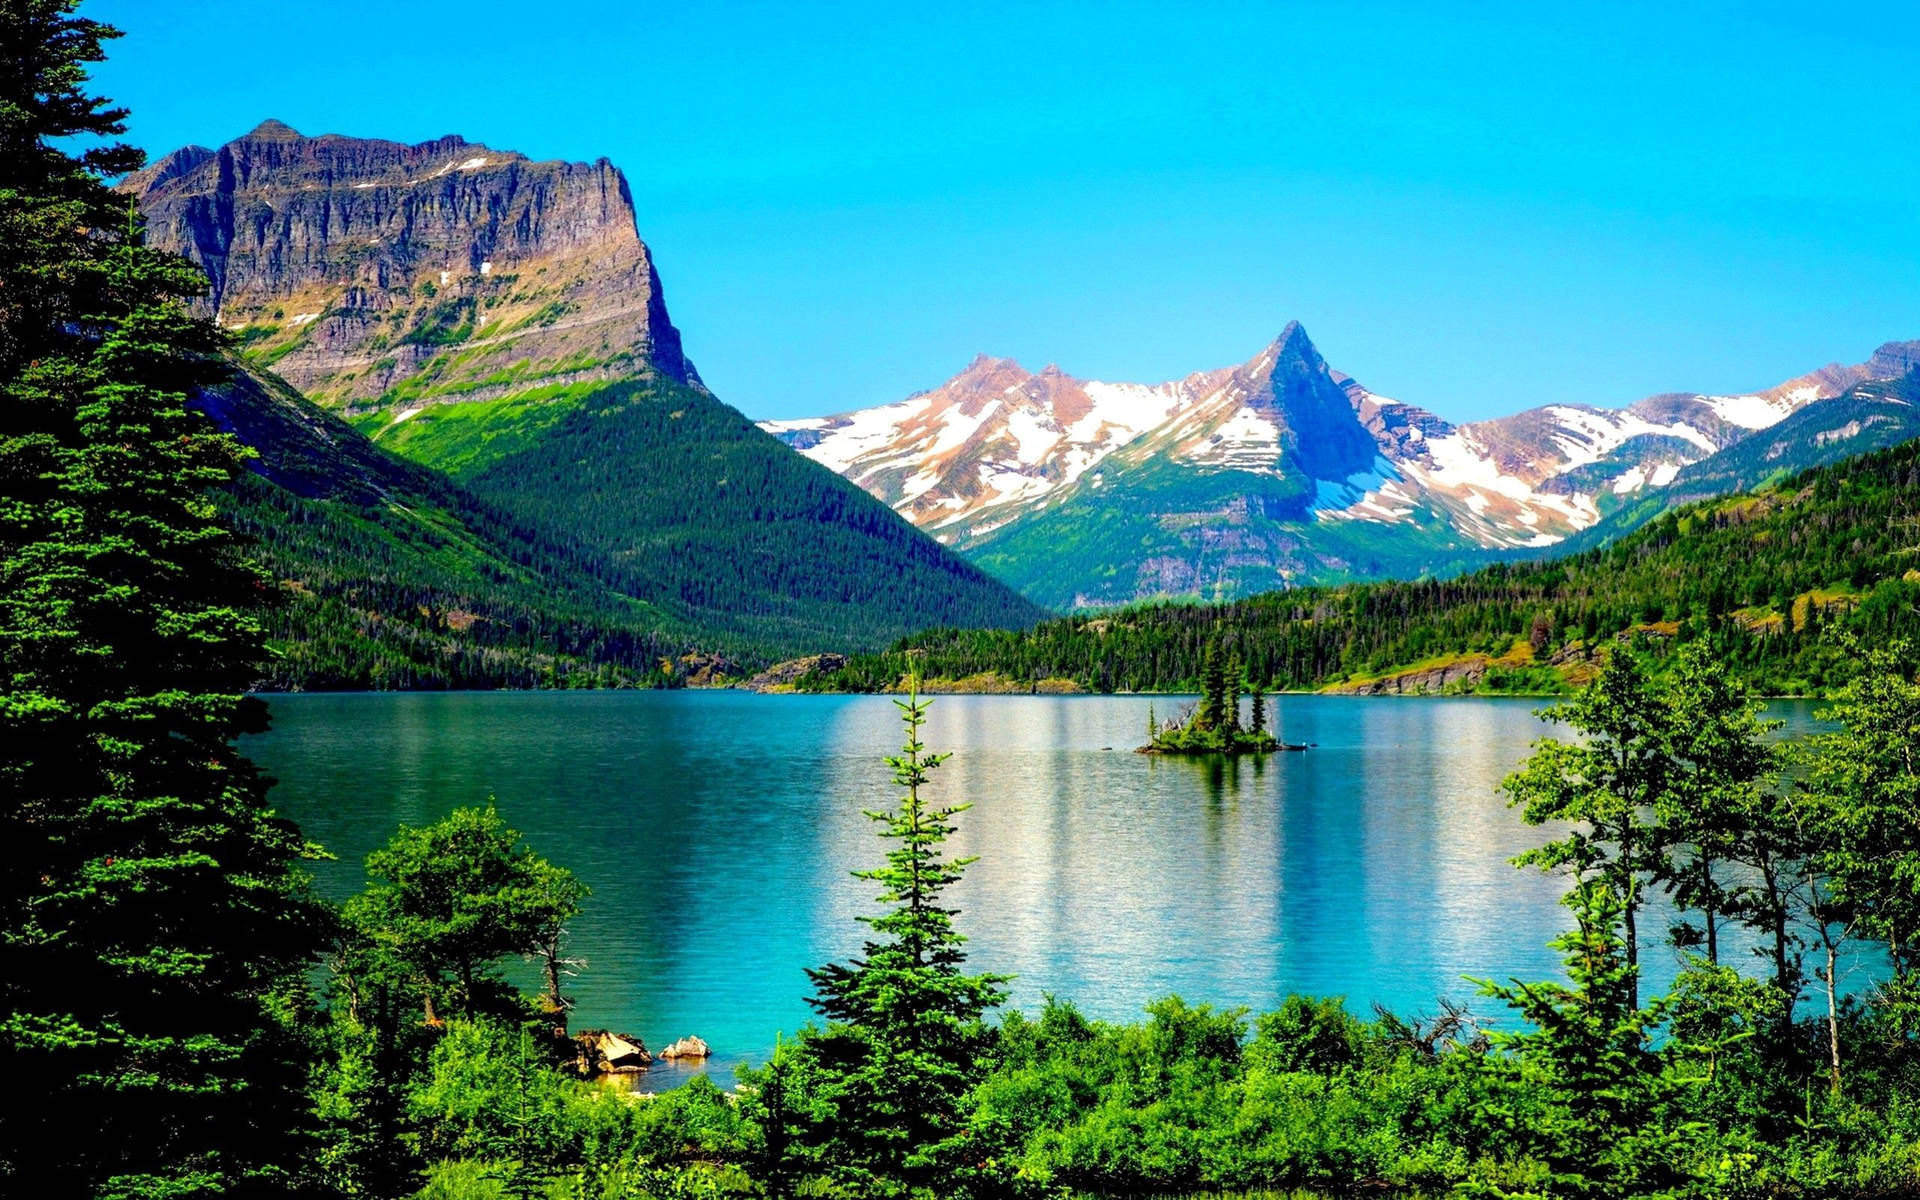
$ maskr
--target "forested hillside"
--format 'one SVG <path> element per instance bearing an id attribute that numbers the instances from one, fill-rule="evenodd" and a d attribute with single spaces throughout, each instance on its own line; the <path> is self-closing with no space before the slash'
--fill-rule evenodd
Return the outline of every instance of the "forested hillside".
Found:
<path id="1" fill-rule="evenodd" d="M 844 645 L 876 649 L 892 639 L 932 626 L 1026 627 L 1044 616 L 1042 610 L 918 530 L 880 501 L 805 459 L 703 390 L 655 377 L 618 382 L 589 391 L 521 449 L 457 480 L 556 541 L 571 541 L 608 562 L 619 590 L 651 599 L 712 637 L 777 652 L 797 653 Z"/>
<path id="2" fill-rule="evenodd" d="M 253 466 L 222 499 L 230 523 L 251 540 L 254 555 L 281 585 L 282 602 L 268 609 L 271 652 L 263 682 L 271 689 L 410 688 L 595 685 L 672 682 L 658 664 L 687 652 L 692 643 L 683 621 L 611 589 L 599 564 L 563 542 L 547 541 L 438 473 L 390 455 L 271 376 L 238 371 L 200 396 L 199 407 L 257 451 Z"/>
<path id="3" fill-rule="evenodd" d="M 1910 444 L 1808 471 L 1758 490 L 1671 511 L 1611 545 L 1552 562 L 1499 564 L 1457 578 L 1278 591 L 1223 605 L 1163 604 L 1049 622 L 1024 635 L 942 630 L 903 640 L 885 654 L 854 657 L 841 672 L 804 679 L 803 688 L 869 690 L 891 687 L 913 664 L 931 680 L 963 680 L 984 674 L 1019 683 L 1067 679 L 1088 690 L 1194 690 L 1209 646 L 1236 654 L 1255 683 L 1282 689 L 1336 688 L 1364 692 L 1467 691 L 1559 691 L 1590 679 L 1599 648 L 1641 638 L 1654 649 L 1710 638 L 1725 669 L 1767 693 L 1822 692 L 1840 680 L 1852 655 L 1841 646 L 1847 634 L 1875 643 L 1920 632 L 1920 442 Z"/>
<path id="4" fill-rule="evenodd" d="M 1920 433 L 1920 373 L 1910 372 L 1902 377 L 1858 383 L 1838 396 L 1811 404 L 1769 428 L 1749 435 L 1718 452 L 1682 468 L 1668 486 L 1633 498 L 1596 524 L 1548 551 L 1544 557 L 1557 557 L 1608 544 L 1673 508 L 1754 488 L 1778 478 L 1904 443 Z"/>

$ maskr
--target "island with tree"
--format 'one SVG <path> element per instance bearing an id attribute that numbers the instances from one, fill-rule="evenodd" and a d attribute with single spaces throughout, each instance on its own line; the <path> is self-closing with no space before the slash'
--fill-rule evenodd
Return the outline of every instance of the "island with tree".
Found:
<path id="1" fill-rule="evenodd" d="M 1140 753 L 1185 755 L 1266 753 L 1281 750 L 1304 750 L 1306 746 L 1282 744 L 1268 729 L 1264 689 L 1257 685 L 1249 686 L 1238 659 L 1222 655 L 1217 647 L 1209 647 L 1203 663 L 1201 699 L 1162 726 L 1150 708 L 1148 723 L 1149 742 L 1140 748 Z M 1243 725 L 1240 719 L 1240 697 L 1251 693 L 1250 719 Z"/>

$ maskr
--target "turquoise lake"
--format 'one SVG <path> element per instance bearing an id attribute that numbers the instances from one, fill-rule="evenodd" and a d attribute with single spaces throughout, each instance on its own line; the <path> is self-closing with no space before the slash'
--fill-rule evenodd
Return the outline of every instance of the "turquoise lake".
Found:
<path id="1" fill-rule="evenodd" d="M 1126 1019 L 1169 992 L 1222 1006 L 1270 1007 L 1289 992 L 1342 995 L 1362 1014 L 1377 1002 L 1404 1014 L 1433 1013 L 1437 998 L 1474 999 L 1468 976 L 1541 978 L 1558 972 L 1546 942 L 1564 927 L 1560 881 L 1508 863 L 1544 836 L 1507 807 L 1496 785 L 1552 727 L 1536 719 L 1537 700 L 1284 697 L 1272 702 L 1281 736 L 1314 749 L 1234 762 L 1152 758 L 1130 752 L 1143 741 L 1150 705 L 1167 718 L 1178 698 L 948 696 L 935 698 L 924 740 L 954 757 L 936 772 L 931 799 L 968 803 L 954 851 L 980 857 L 954 895 L 977 968 L 1014 974 L 1013 1004 L 1032 1011 L 1054 993 L 1099 1018 Z M 402 823 L 420 824 L 489 798 L 538 851 L 579 874 L 594 891 L 572 937 L 588 968 L 572 983 L 576 1028 L 609 1027 L 641 1036 L 650 1048 L 695 1033 L 715 1047 L 709 1068 L 724 1080 L 808 1020 L 806 968 L 857 953 L 873 890 L 848 872 L 875 863 L 883 847 L 861 810 L 890 806 L 894 795 L 883 760 L 901 741 L 897 709 L 889 697 L 761 696 L 735 691 L 284 695 L 270 698 L 275 727 L 242 747 L 281 782 L 274 802 L 339 859 L 316 865 L 321 889 L 339 899 L 363 885 L 362 860 Z M 1672 977 L 1677 953 L 1651 943 L 1643 953 L 1651 987 Z M 1811 728 L 1813 704 L 1776 705 L 1791 734 Z M 657 1067 L 640 1086 L 671 1086 L 675 1072 Z M 1657 940 L 1665 921 L 1646 920 L 1642 931 Z"/>

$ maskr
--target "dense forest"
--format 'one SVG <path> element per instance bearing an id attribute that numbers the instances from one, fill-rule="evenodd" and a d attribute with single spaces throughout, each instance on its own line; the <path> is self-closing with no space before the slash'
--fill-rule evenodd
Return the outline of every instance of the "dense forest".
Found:
<path id="1" fill-rule="evenodd" d="M 225 371 L 195 397 L 194 405 L 255 452 L 248 471 L 221 495 L 225 519 L 250 542 L 251 553 L 277 584 L 267 614 L 270 654 L 261 683 L 267 690 L 383 689 L 672 685 L 685 677 L 683 660 L 698 645 L 689 624 L 617 590 L 604 563 L 571 543 L 539 537 L 519 521 L 436 472 L 392 455 L 272 377 L 249 372 L 228 361 Z"/>
<path id="2" fill-rule="evenodd" d="M 1456 578 L 1277 591 L 1222 605 L 1166 603 L 1053 620 L 1025 633 L 943 629 L 905 638 L 885 653 L 853 656 L 842 670 L 801 680 L 803 689 L 868 691 L 893 688 L 912 669 L 937 682 L 987 675 L 1024 684 L 1066 679 L 1089 691 L 1196 691 L 1208 648 L 1217 645 L 1243 662 L 1249 680 L 1268 689 L 1308 689 L 1561 692 L 1588 680 L 1603 649 L 1623 641 L 1642 642 L 1661 652 L 1705 640 L 1725 667 L 1765 694 L 1816 694 L 1843 680 L 1853 657 L 1842 645 L 1844 635 L 1877 642 L 1920 634 L 1920 442 L 1813 469 L 1755 491 L 1678 508 L 1604 547 L 1549 561 L 1495 564 Z"/>
<path id="3" fill-rule="evenodd" d="M 795 654 L 836 646 L 877 646 L 928 624 L 1022 628 L 1042 618 L 1043 611 L 919 532 L 886 505 L 800 456 L 704 391 L 662 379 L 646 377 L 593 389 L 526 448 L 461 477 L 459 482 L 555 541 L 573 541 L 604 559 L 621 591 L 650 598 L 698 629 L 772 653 Z"/>

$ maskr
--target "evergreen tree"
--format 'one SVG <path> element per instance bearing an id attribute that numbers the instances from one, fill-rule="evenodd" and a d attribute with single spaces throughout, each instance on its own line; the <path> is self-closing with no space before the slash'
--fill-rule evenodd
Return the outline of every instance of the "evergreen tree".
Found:
<path id="1" fill-rule="evenodd" d="M 1630 962 L 1621 928 L 1624 909 L 1618 888 L 1600 879 L 1579 879 L 1564 901 L 1575 915 L 1575 927 L 1552 944 L 1562 955 L 1570 985 L 1549 982 L 1500 985 L 1482 980 L 1481 992 L 1508 1003 L 1529 1027 L 1524 1032 L 1492 1035 L 1494 1044 L 1511 1052 L 1511 1060 L 1488 1059 L 1487 1067 L 1508 1072 L 1507 1085 L 1476 1118 L 1523 1130 L 1535 1142 L 1531 1149 L 1550 1174 L 1546 1188 L 1529 1188 L 1527 1195 L 1623 1197 L 1680 1194 L 1672 1189 L 1681 1181 L 1671 1136 L 1652 1119 L 1668 1089 L 1662 1058 L 1650 1047 L 1650 1034 L 1662 1021 L 1661 1005 L 1642 1010 L 1637 1003 L 1637 968 Z"/>
<path id="2" fill-rule="evenodd" d="M 1251 688 L 1250 731 L 1257 736 L 1266 733 L 1267 717 L 1264 687 L 1256 684 Z"/>
<path id="3" fill-rule="evenodd" d="M 0 468 L 0 983 L 0 1063 L 17 1099 L 0 1118 L 0 1192 L 40 1196 L 168 1196 L 270 1185 L 301 1155 L 293 1117 L 297 1079 L 283 1019 L 322 929 L 300 887 L 298 831 L 266 807 L 266 782 L 230 743 L 264 726 L 264 706 L 244 695 L 263 658 L 261 626 L 252 614 L 265 585 L 215 519 L 208 492 L 235 479 L 242 450 L 186 404 L 214 376 L 219 333 L 183 307 L 205 282 L 182 261 L 146 249 L 131 211 L 105 181 L 140 164 L 139 152 L 114 142 L 72 154 L 59 143 L 113 139 L 125 113 L 86 93 L 87 69 L 116 30 L 71 15 L 72 0 L 0 0 Z"/>
<path id="4" fill-rule="evenodd" d="M 971 858 L 945 858 L 941 846 L 957 830 L 953 820 L 970 805 L 930 807 L 920 791 L 948 755 L 928 753 L 919 736 L 928 706 L 914 690 L 900 705 L 907 734 L 901 754 L 887 760 L 903 794 L 896 810 L 868 813 L 892 844 L 883 867 L 854 874 L 880 886 L 879 902 L 892 906 L 882 915 L 860 918 L 874 931 L 859 959 L 808 971 L 817 992 L 809 1001 L 829 1022 L 825 1031 L 810 1030 L 798 1047 L 810 1066 L 812 1120 L 802 1135 L 812 1159 L 860 1194 L 899 1195 L 935 1192 L 967 1132 L 964 1102 L 990 1035 L 982 1016 L 1004 1000 L 1006 976 L 963 973 L 965 938 L 953 926 L 957 910 L 942 905 L 942 893 L 959 881 Z"/>
<path id="5" fill-rule="evenodd" d="M 1197 731 L 1215 731 L 1223 729 L 1227 721 L 1228 687 L 1226 666 L 1220 654 L 1217 644 L 1210 643 L 1205 653 L 1202 677 L 1202 697 L 1193 725 Z"/>

